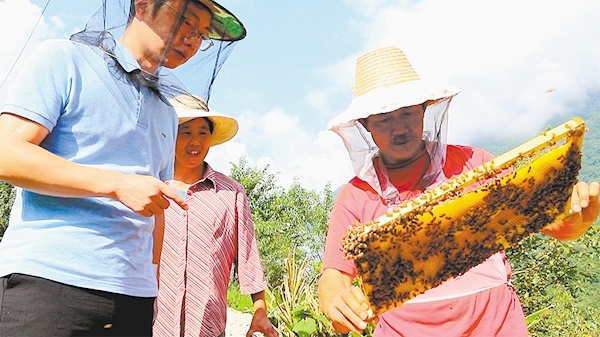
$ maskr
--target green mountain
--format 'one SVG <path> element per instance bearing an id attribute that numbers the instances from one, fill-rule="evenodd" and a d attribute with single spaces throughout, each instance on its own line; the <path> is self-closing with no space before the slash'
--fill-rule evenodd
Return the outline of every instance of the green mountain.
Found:
<path id="1" fill-rule="evenodd" d="M 580 180 L 585 181 L 600 181 L 600 91 L 590 95 L 584 107 L 580 110 L 573 109 L 573 111 L 560 116 L 556 116 L 546 121 L 547 127 L 554 127 L 563 123 L 575 116 L 582 118 L 586 124 L 587 131 L 584 136 L 584 141 L 582 151 L 582 168 L 580 172 Z M 498 155 L 507 151 L 530 139 L 547 128 L 535 131 L 529 136 L 523 136 L 521 139 L 504 137 L 480 139 L 471 145 L 484 148 L 494 154 Z"/>

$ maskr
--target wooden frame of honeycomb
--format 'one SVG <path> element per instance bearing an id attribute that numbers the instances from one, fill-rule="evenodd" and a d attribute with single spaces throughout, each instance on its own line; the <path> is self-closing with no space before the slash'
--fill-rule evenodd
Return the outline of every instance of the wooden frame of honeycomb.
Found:
<path id="1" fill-rule="evenodd" d="M 343 250 L 346 257 L 355 260 L 360 278 L 374 314 L 378 315 L 403 303 L 450 278 L 460 275 L 497 252 L 516 244 L 526 237 L 568 214 L 572 188 L 576 183 L 581 164 L 581 148 L 586 125 L 582 119 L 576 117 L 559 126 L 550 130 L 474 169 L 452 178 L 412 200 L 407 201 L 392 211 L 365 224 L 354 223 L 342 239 Z"/>

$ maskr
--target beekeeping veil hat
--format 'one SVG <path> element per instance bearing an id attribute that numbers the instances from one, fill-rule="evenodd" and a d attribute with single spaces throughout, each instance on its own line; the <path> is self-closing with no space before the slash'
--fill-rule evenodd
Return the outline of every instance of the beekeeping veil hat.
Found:
<path id="1" fill-rule="evenodd" d="M 236 134 L 238 130 L 238 121 L 232 117 L 222 113 L 210 110 L 208 108 L 206 104 L 199 104 L 203 99 L 203 97 L 186 95 L 181 95 L 172 99 L 171 102 L 177 113 L 178 117 L 178 122 L 180 125 L 195 118 L 204 117 L 208 118 L 213 124 L 214 128 L 212 132 L 212 137 L 211 146 L 221 144 L 233 138 Z"/>
<path id="2" fill-rule="evenodd" d="M 221 67 L 230 54 L 236 42 L 246 37 L 246 31 L 240 20 L 228 10 L 213 0 L 173 0 L 182 2 L 184 10 L 190 6 L 196 6 L 211 11 L 212 17 L 208 31 L 208 36 L 214 46 L 204 51 L 200 50 L 185 63 L 174 69 L 159 66 L 155 73 L 148 73 L 141 69 L 135 60 L 125 62 L 123 57 L 116 57 L 120 49 L 119 39 L 123 34 L 135 15 L 135 0 L 103 0 L 101 8 L 91 17 L 83 31 L 73 34 L 70 40 L 96 47 L 105 54 L 106 63 L 109 68 L 120 68 L 126 72 L 131 81 L 155 90 L 165 102 L 178 95 L 193 92 L 201 96 L 206 104 L 209 100 L 213 84 Z M 178 31 L 184 21 L 184 12 L 177 14 L 177 23 L 172 30 L 169 45 L 174 41 Z M 158 6 L 169 6 L 169 0 L 148 0 Z"/>
<path id="3" fill-rule="evenodd" d="M 355 84 L 353 88 L 353 98 L 348 108 L 328 123 L 328 128 L 340 135 L 349 154 L 356 176 L 366 182 L 386 200 L 393 199 L 392 195 L 398 195 L 398 191 L 389 182 L 385 187 L 381 186 L 373 161 L 379 151 L 370 134 L 358 120 L 372 115 L 391 112 L 404 107 L 425 104 L 423 139 L 432 163 L 423 178 L 423 187 L 430 188 L 443 179 L 442 170 L 445 162 L 446 150 L 447 111 L 452 98 L 460 92 L 456 89 L 422 80 L 413 68 L 405 55 L 399 48 L 392 46 L 371 51 L 359 57 L 356 62 L 355 77 Z"/>

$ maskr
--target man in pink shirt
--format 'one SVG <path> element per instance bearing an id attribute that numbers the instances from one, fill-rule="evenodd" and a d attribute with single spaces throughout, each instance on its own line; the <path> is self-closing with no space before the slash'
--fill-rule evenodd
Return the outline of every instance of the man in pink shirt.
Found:
<path id="1" fill-rule="evenodd" d="M 217 112 L 209 112 L 201 98 L 182 95 L 170 100 L 180 118 L 175 153 L 175 175 L 169 186 L 176 188 L 187 203 L 190 210 L 176 209 L 175 205 L 166 209 L 164 233 L 159 231 L 155 233 L 156 252 L 160 252 L 159 277 L 159 294 L 157 300 L 157 311 L 153 331 L 154 337 L 216 337 L 225 335 L 227 302 L 227 290 L 233 265 L 236 269 L 242 293 L 250 294 L 254 304 L 254 315 L 246 336 L 251 336 L 253 332 L 261 332 L 268 337 L 275 337 L 279 335 L 268 319 L 264 297 L 264 291 L 267 287 L 256 241 L 254 227 L 246 194 L 242 185 L 223 174 L 215 171 L 204 160 L 210 147 L 230 140 L 237 133 L 238 125 L 236 119 Z"/>
<path id="2" fill-rule="evenodd" d="M 401 50 L 395 47 L 387 47 L 367 53 L 357 60 L 354 96 L 349 108 L 330 122 L 329 127 L 342 138 L 350 156 L 356 176 L 341 188 L 330 217 L 318 294 L 321 309 L 331 321 L 335 330 L 342 333 L 352 331 L 360 333 L 367 327 L 368 311 L 367 299 L 360 289 L 351 285 L 357 273 L 354 261 L 345 259 L 342 252 L 342 237 L 353 222 L 366 223 L 453 176 L 463 173 L 493 158 L 491 154 L 482 149 L 465 146 L 447 145 L 446 136 L 447 113 L 450 101 L 460 92 L 454 88 L 441 86 L 421 80 Z M 528 336 L 523 310 L 511 282 L 511 267 L 500 251 L 462 275 L 451 279 L 432 289 L 379 316 L 373 336 L 478 336 L 482 337 L 499 336 L 515 337 Z M 600 210 L 598 199 L 600 185 L 596 182 L 589 184 L 579 182 L 574 189 L 571 207 L 575 214 L 569 221 L 561 221 L 545 228 L 544 233 L 562 239 L 573 239 L 584 233 L 597 217 Z"/>

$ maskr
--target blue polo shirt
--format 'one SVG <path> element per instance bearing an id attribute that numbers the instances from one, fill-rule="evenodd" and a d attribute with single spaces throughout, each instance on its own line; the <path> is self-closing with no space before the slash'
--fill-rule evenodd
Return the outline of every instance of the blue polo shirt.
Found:
<path id="1" fill-rule="evenodd" d="M 119 43 L 114 52 L 118 63 L 99 49 L 67 40 L 48 40 L 40 45 L 29 58 L 14 82 L 1 111 L 21 116 L 45 126 L 50 133 L 40 145 L 47 150 L 76 164 L 130 174 L 150 175 L 165 181 L 172 178 L 174 167 L 174 150 L 178 119 L 173 109 L 147 88 L 132 84 L 124 72 L 139 68 L 138 61 Z M 157 282 L 152 260 L 152 233 L 155 219 L 140 216 L 116 200 L 102 197 L 86 198 L 64 198 L 47 196 L 19 188 L 5 235 L 0 244 L 0 276 L 16 273 L 32 275 L 75 286 L 141 297 L 157 296 Z M 90 182 L 97 177 L 89 176 Z"/>

